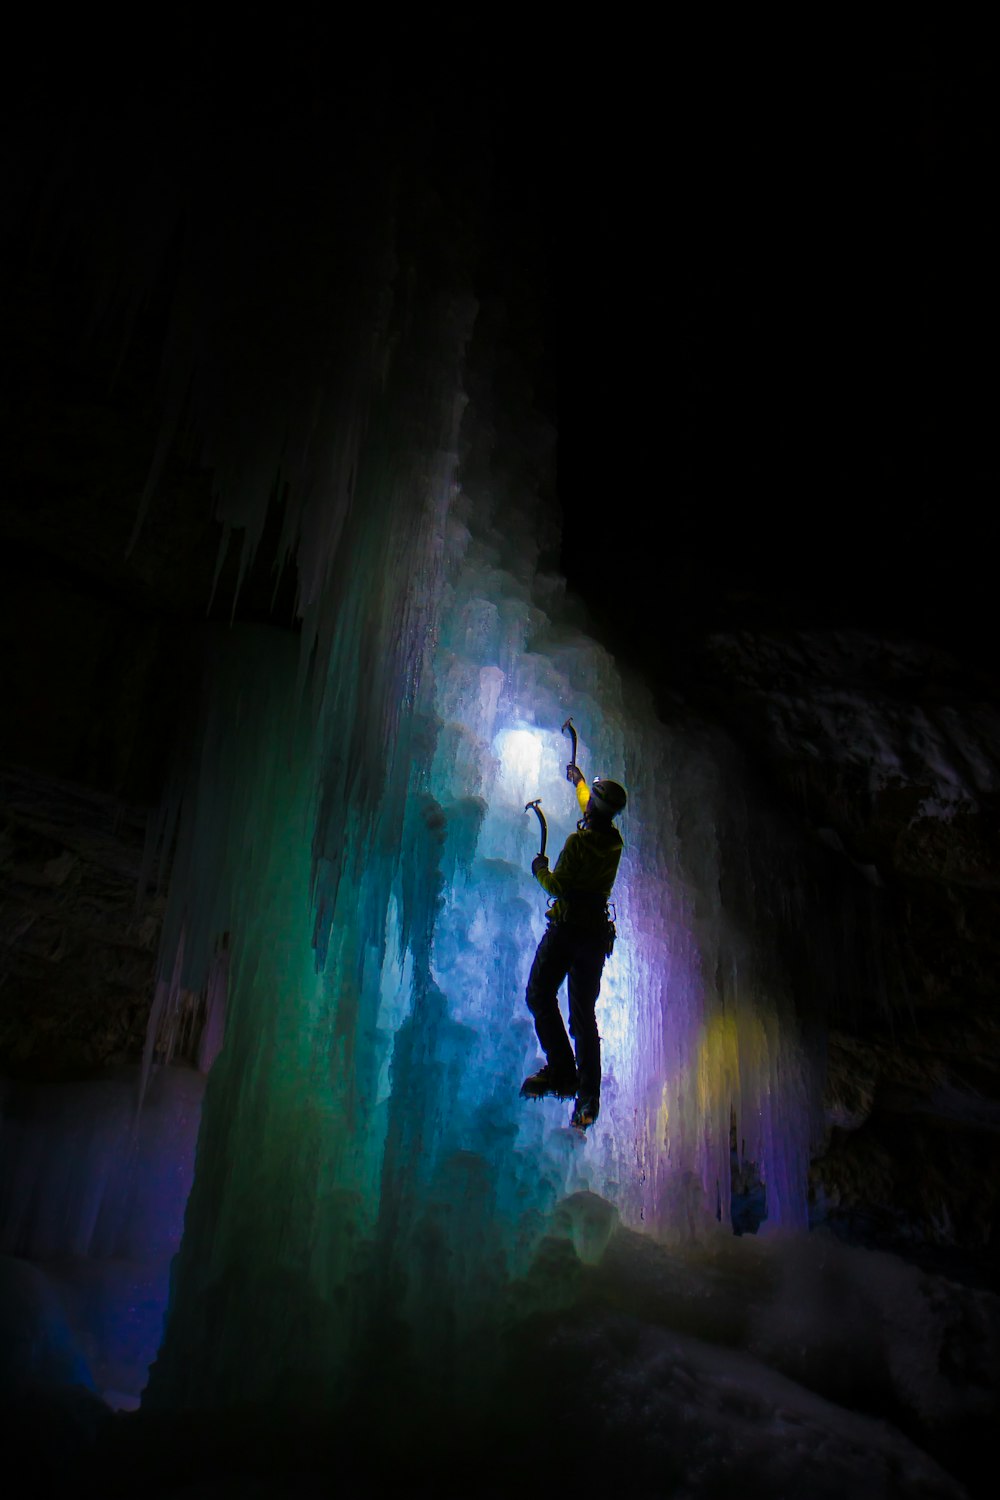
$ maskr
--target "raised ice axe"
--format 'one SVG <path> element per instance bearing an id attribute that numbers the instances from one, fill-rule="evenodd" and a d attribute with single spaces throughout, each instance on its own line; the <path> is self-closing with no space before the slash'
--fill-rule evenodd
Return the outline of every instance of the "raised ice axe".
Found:
<path id="1" fill-rule="evenodd" d="M 577 761 L 578 736 L 572 718 L 568 717 L 562 727 L 562 732 L 570 735 L 572 743 L 572 750 L 571 759 L 566 772 L 567 780 L 575 784 L 575 778 L 572 773 L 578 770 Z"/>
<path id="2" fill-rule="evenodd" d="M 547 837 L 547 826 L 544 814 L 541 809 L 541 799 L 538 798 L 528 802 L 525 806 L 525 811 L 534 810 L 538 818 L 540 826 L 541 838 L 540 856 L 544 856 L 546 851 Z"/>

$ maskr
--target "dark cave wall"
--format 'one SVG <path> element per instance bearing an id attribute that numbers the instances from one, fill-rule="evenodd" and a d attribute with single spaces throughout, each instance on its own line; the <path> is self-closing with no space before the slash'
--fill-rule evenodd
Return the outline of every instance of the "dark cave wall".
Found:
<path id="1" fill-rule="evenodd" d="M 759 797 L 807 843 L 823 845 L 851 901 L 831 901 L 826 932 L 809 935 L 814 964 L 839 946 L 867 945 L 872 963 L 856 969 L 853 982 L 829 996 L 825 1142 L 812 1170 L 813 1221 L 859 1242 L 890 1249 L 993 1282 L 1000 1215 L 1000 1028 L 996 981 L 1000 926 L 1000 870 L 997 863 L 1000 775 L 1000 715 L 996 677 L 935 645 L 848 628 L 764 626 L 758 623 L 705 632 L 692 653 L 683 691 L 740 743 L 758 779 Z"/>
<path id="2" fill-rule="evenodd" d="M 0 1075 L 9 1079 L 50 1084 L 85 1077 L 141 1058 L 153 990 L 156 955 L 165 904 L 157 865 L 144 871 L 144 850 L 153 812 L 79 783 L 4 764 L 0 769 L 0 892 L 2 1000 L 0 1004 Z"/>

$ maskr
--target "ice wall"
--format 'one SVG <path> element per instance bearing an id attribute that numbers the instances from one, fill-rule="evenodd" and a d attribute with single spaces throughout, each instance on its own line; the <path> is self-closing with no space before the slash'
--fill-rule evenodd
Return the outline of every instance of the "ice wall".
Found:
<path id="1" fill-rule="evenodd" d="M 0 1336 L 0 1388 L 27 1382 L 87 1384 L 114 1406 L 135 1406 L 161 1339 L 171 1261 L 178 1247 L 191 1178 L 205 1076 L 189 1067 L 164 1068 L 149 1082 L 143 1112 L 136 1114 L 137 1068 L 123 1065 L 91 1078 L 50 1085 L 5 1080 L 0 1088 Z"/>
<path id="2" fill-rule="evenodd" d="M 726 749 L 695 723 L 660 724 L 641 686 L 623 681 L 614 661 L 576 622 L 560 582 L 540 568 L 545 531 L 537 490 L 553 439 L 533 416 L 495 309 L 478 307 L 449 254 L 401 269 L 386 283 L 375 344 L 357 345 L 359 400 L 334 402 L 318 426 L 329 478 L 297 512 L 295 542 L 303 584 L 299 638 L 258 627 L 220 630 L 209 656 L 175 807 L 179 830 L 152 1041 L 170 1036 L 172 996 L 208 988 L 223 943 L 230 961 L 225 1040 L 208 1084 L 195 1173 L 164 1346 L 145 1398 L 150 1405 L 338 1402 L 377 1363 L 378 1377 L 472 1398 L 489 1372 L 515 1279 L 526 1270 L 562 1196 L 585 1189 L 614 1202 L 626 1223 L 687 1240 L 728 1222 L 733 1160 L 754 1161 L 767 1187 L 767 1227 L 804 1225 L 812 1103 L 792 981 L 775 944 L 803 912 L 768 913 L 759 869 L 784 851 L 751 850 L 755 822 Z M 524 803 L 539 795 L 550 819 L 553 856 L 576 819 L 560 725 L 573 714 L 584 771 L 621 777 L 631 792 L 616 902 L 620 941 L 606 969 L 599 1014 L 605 1077 L 601 1122 L 586 1138 L 569 1129 L 567 1104 L 521 1102 L 517 1088 L 539 1057 L 522 993 L 546 906 L 529 870 L 538 830 Z"/>

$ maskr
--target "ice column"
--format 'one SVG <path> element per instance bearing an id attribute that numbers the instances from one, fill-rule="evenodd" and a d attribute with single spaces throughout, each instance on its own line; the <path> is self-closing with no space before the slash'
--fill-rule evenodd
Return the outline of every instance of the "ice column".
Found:
<path id="1" fill-rule="evenodd" d="M 344 418 L 350 494 L 328 497 L 340 519 L 324 529 L 321 494 L 302 515 L 297 546 L 305 589 L 301 638 L 258 627 L 221 632 L 206 666 L 202 706 L 186 776 L 162 969 L 188 988 L 205 987 L 223 934 L 230 934 L 226 1036 L 207 1088 L 196 1170 L 165 1339 L 147 1396 L 149 1404 L 338 1403 L 364 1379 L 419 1381 L 424 1392 L 473 1393 L 488 1373 L 512 1283 L 527 1267 L 562 1195 L 584 1187 L 613 1201 L 626 1221 L 672 1237 L 703 1234 L 728 1221 L 731 1118 L 767 1183 L 769 1224 L 803 1224 L 810 1124 L 808 1074 L 790 991 L 755 905 L 760 877 L 728 752 L 694 724 L 661 725 L 640 685 L 623 681 L 612 657 L 574 622 L 560 582 L 541 572 L 537 476 L 552 438 L 497 394 L 498 347 L 471 299 L 437 285 L 388 319 L 384 368 L 363 411 Z M 521 1102 L 517 1088 L 538 1055 L 522 992 L 546 905 L 529 872 L 537 828 L 524 803 L 540 795 L 550 819 L 553 857 L 577 818 L 559 726 L 573 714 L 584 771 L 623 779 L 631 796 L 622 824 L 627 849 L 615 895 L 620 941 L 606 968 L 599 1013 L 605 1068 L 602 1120 L 587 1138 L 569 1130 L 566 1104 Z"/>

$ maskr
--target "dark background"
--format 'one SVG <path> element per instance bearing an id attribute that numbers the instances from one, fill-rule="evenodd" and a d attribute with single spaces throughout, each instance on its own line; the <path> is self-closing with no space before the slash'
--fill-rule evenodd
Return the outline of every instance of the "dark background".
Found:
<path id="1" fill-rule="evenodd" d="M 628 115 L 616 114 L 601 152 L 607 189 L 590 220 L 563 221 L 563 244 L 579 244 L 580 295 L 564 315 L 567 377 L 560 385 L 561 498 L 570 512 L 580 500 L 610 516 L 622 540 L 614 595 L 608 588 L 605 621 L 619 638 L 626 600 L 641 659 L 654 671 L 671 635 L 713 613 L 728 621 L 848 623 L 940 641 L 982 661 L 990 660 L 996 548 L 995 347 L 997 324 L 993 182 L 996 174 L 995 71 L 983 38 L 942 28 L 839 31 L 816 24 L 812 30 L 699 39 L 692 58 L 668 45 L 642 65 Z M 580 544 L 567 533 L 566 571 L 591 601 L 600 598 L 605 549 Z"/>
<path id="2" fill-rule="evenodd" d="M 135 554 L 125 555 L 164 416 L 163 357 L 186 227 L 209 225 L 248 266 L 319 264 L 316 246 L 342 232 L 347 199 L 364 178 L 343 163 L 375 161 L 468 238 L 476 295 L 501 307 L 535 410 L 558 427 L 558 467 L 542 484 L 542 503 L 563 521 L 561 549 L 545 561 L 565 572 L 607 642 L 659 686 L 693 688 L 693 642 L 718 626 L 852 625 L 944 644 L 975 665 L 992 666 L 997 474 L 994 428 L 997 299 L 995 54 L 986 35 L 958 25 L 630 21 L 607 18 L 597 27 L 516 11 L 487 15 L 437 7 L 400 17 L 300 8 L 238 24 L 182 9 L 130 23 L 84 17 L 59 28 L 20 23 L 5 63 L 3 538 L 9 644 L 37 625 L 34 670 L 54 679 L 62 652 L 55 600 L 74 590 L 152 621 L 151 672 L 169 620 L 174 654 L 184 652 L 183 621 L 202 618 L 220 530 L 212 520 L 213 475 L 184 458 L 167 477 Z M 243 591 L 239 613 L 271 612 L 273 555 L 263 546 L 257 586 Z M 263 317 L 278 324 L 288 313 L 278 275 Z M 235 588 L 232 557 L 213 609 L 226 615 Z M 295 577 L 287 576 L 273 618 L 290 620 Z M 287 350 L 308 372 L 308 332 Z"/>

